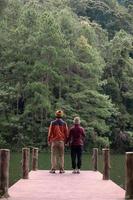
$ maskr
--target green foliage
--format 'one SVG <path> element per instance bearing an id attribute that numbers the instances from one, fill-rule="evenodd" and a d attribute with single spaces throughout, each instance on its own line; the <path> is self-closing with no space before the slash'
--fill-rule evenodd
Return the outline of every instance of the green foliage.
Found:
<path id="1" fill-rule="evenodd" d="M 71 1 L 51 0 L 47 1 L 41 0 L 24 0 L 22 1 L 11 0 L 7 1 L 0 1 L 1 8 L 0 11 L 1 16 L 0 23 L 0 135 L 0 146 L 12 147 L 15 144 L 14 148 L 19 148 L 23 146 L 37 146 L 41 148 L 47 147 L 47 139 L 48 127 L 54 115 L 56 109 L 63 109 L 65 114 L 65 119 L 70 127 L 74 116 L 80 115 L 82 123 L 86 130 L 86 143 L 85 148 L 89 149 L 96 145 L 102 148 L 110 143 L 112 148 L 117 148 L 121 143 L 121 149 L 125 149 L 132 148 L 132 142 L 127 139 L 126 145 L 123 145 L 121 132 L 126 136 L 128 132 L 133 130 L 133 105 L 133 94 L 132 90 L 133 86 L 133 60 L 132 45 L 133 41 L 132 34 L 132 18 L 130 2 L 124 1 L 124 4 L 120 5 L 114 0 L 110 1 L 104 0 L 100 1 L 86 0 Z M 132 137 L 129 133 L 128 138 Z"/>
<path id="2" fill-rule="evenodd" d="M 2 137 L 1 135 L 0 138 L 0 146 L 5 147 L 6 146 L 6 142 Z"/>
<path id="3" fill-rule="evenodd" d="M 132 34 L 133 32 L 133 20 L 132 13 L 129 13 L 126 7 L 122 6 L 118 4 L 117 0 L 110 0 L 112 1 L 104 0 L 100 0 L 102 1 L 96 0 L 79 0 L 77 4 L 72 4 L 72 6 L 78 15 L 82 16 L 86 16 L 92 20 L 90 21 L 95 21 L 100 24 L 101 24 L 104 29 L 107 29 L 108 32 L 110 37 L 114 36 L 115 33 L 121 29 L 123 29 L 126 31 L 127 31 Z M 129 2 L 130 6 L 132 5 Z M 74 2 L 73 0 L 71 1 Z M 80 3 L 80 8 L 79 6 Z"/>
<path id="4" fill-rule="evenodd" d="M 96 138 L 95 146 L 101 150 L 103 149 L 101 148 L 105 148 L 110 146 L 110 143 L 108 137 L 100 137 L 100 136 Z"/>
<path id="5" fill-rule="evenodd" d="M 0 0 L 0 15 L 1 15 L 5 8 L 6 8 L 8 0 Z"/>

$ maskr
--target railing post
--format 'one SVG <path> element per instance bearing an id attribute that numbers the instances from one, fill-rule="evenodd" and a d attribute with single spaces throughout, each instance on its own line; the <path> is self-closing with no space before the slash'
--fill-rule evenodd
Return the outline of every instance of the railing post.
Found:
<path id="1" fill-rule="evenodd" d="M 110 160 L 109 149 L 107 148 L 105 149 L 103 149 L 103 180 L 109 180 L 110 178 L 110 169 L 109 171 L 110 167 Z"/>
<path id="2" fill-rule="evenodd" d="M 126 175 L 125 188 L 126 192 L 125 199 L 133 199 L 133 152 L 126 152 L 126 161 L 125 165 L 126 171 Z"/>
<path id="3" fill-rule="evenodd" d="M 32 151 L 32 170 L 34 171 L 38 170 L 38 148 L 33 148 Z"/>
<path id="4" fill-rule="evenodd" d="M 10 154 L 10 150 L 6 149 L 0 149 L 0 197 L 3 197 L 8 198 L 9 196 L 8 192 L 9 182 L 9 166 Z"/>
<path id="5" fill-rule="evenodd" d="M 93 170 L 96 171 L 98 170 L 98 148 L 93 148 L 93 154 L 92 158 L 93 164 Z"/>
<path id="6" fill-rule="evenodd" d="M 28 179 L 29 177 L 29 163 L 30 149 L 28 148 L 23 148 L 22 151 L 22 178 L 24 179 Z"/>

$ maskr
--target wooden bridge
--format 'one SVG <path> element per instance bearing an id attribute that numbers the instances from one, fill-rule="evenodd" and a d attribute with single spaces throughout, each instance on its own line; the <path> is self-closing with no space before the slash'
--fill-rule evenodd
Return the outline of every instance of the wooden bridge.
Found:
<path id="1" fill-rule="evenodd" d="M 7 200 L 63 200 L 116 200 L 120 200 L 124 199 L 125 195 L 125 190 L 124 190 L 110 180 L 106 181 L 102 180 L 102 176 L 103 175 L 98 172 L 90 171 L 83 171 L 82 170 L 80 174 L 72 174 L 72 171 L 66 171 L 66 173 L 62 174 L 57 173 L 55 174 L 51 174 L 47 171 L 40 170 L 36 171 L 31 171 L 29 175 L 29 179 L 22 179 L 20 180 L 14 185 L 10 188 L 9 189 L 10 198 Z"/>
<path id="2" fill-rule="evenodd" d="M 9 150 L 0 150 L 0 164 L 1 168 L 0 178 L 1 182 L 0 183 L 0 189 L 2 199 L 15 200 L 74 200 L 121 200 L 128 199 L 133 200 L 133 152 L 126 153 L 126 178 L 127 176 L 126 183 L 126 191 L 110 180 L 109 179 L 109 149 L 103 149 L 103 155 L 104 161 L 103 174 L 97 171 L 97 157 L 98 155 L 96 149 L 94 149 L 93 156 L 93 171 L 83 171 L 79 174 L 72 174 L 72 171 L 67 171 L 61 175 L 58 171 L 54 174 L 49 173 L 49 171 L 45 170 L 37 170 L 38 151 L 37 148 L 34 149 L 32 155 L 32 170 L 29 174 L 29 149 L 25 148 L 23 150 L 23 161 L 22 159 L 23 173 L 22 178 L 16 183 L 8 189 L 8 162 Z"/>

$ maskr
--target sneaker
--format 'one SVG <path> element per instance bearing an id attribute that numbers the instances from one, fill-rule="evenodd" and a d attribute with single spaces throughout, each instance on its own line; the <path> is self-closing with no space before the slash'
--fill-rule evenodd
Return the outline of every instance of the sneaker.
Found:
<path id="1" fill-rule="evenodd" d="M 55 173 L 55 169 L 52 169 L 48 172 L 51 173 Z"/>
<path id="2" fill-rule="evenodd" d="M 64 173 L 66 172 L 62 169 L 58 172 L 60 173 Z"/>
<path id="3" fill-rule="evenodd" d="M 80 174 L 80 169 L 77 169 L 77 173 Z"/>
<path id="4" fill-rule="evenodd" d="M 74 174 L 76 174 L 76 170 L 74 168 L 72 172 Z"/>

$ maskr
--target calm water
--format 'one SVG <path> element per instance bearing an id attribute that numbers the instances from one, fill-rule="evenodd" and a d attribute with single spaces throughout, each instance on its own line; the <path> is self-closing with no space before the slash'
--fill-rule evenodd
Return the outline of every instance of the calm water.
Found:
<path id="1" fill-rule="evenodd" d="M 125 155 L 111 155 L 110 159 L 111 161 L 110 179 L 112 180 L 119 185 L 124 188 L 125 176 L 124 178 L 125 172 Z M 10 166 L 10 185 L 11 185 L 21 178 L 21 153 L 11 153 Z M 50 154 L 48 153 L 39 153 L 39 169 L 48 170 L 50 169 Z M 92 170 L 92 156 L 86 153 L 84 154 L 83 155 L 83 159 L 82 170 Z M 71 170 L 71 164 L 70 155 L 71 154 L 67 153 L 65 155 L 65 169 Z M 98 170 L 102 173 L 102 165 L 103 159 L 102 161 L 102 156 L 99 156 L 99 165 Z"/>

